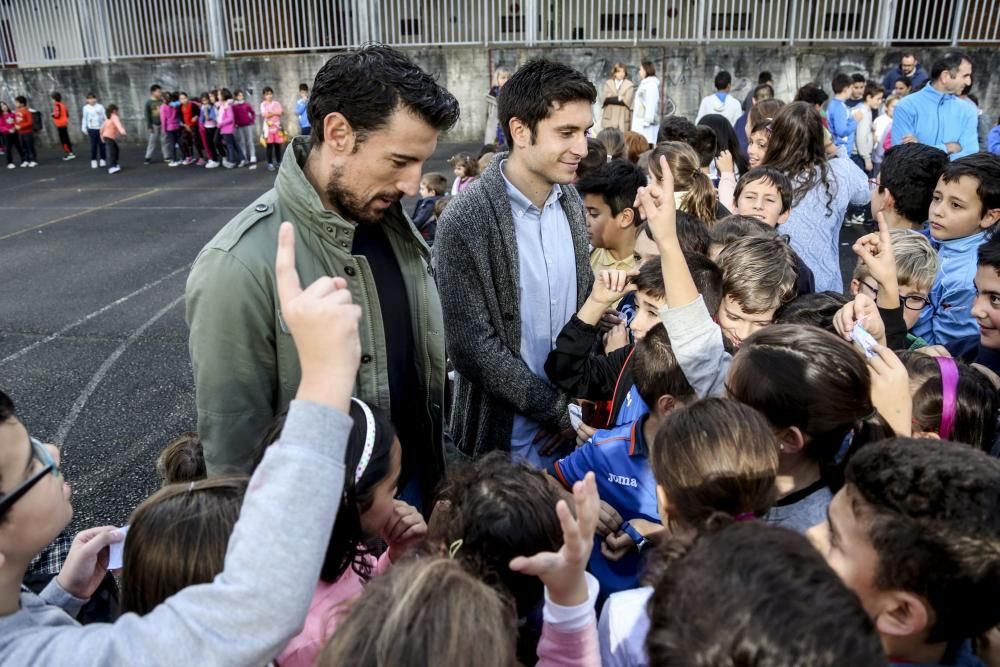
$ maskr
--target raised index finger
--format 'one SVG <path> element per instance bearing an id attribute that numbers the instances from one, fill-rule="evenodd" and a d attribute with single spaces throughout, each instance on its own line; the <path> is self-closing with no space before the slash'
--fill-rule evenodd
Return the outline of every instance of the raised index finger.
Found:
<path id="1" fill-rule="evenodd" d="M 671 200 L 674 193 L 674 178 L 669 166 L 666 156 L 660 155 L 659 162 L 661 170 L 661 176 L 659 180 L 659 186 L 664 192 L 664 196 Z"/>
<path id="2" fill-rule="evenodd" d="M 891 249 L 891 238 L 890 229 L 883 212 L 879 211 L 876 215 L 879 233 L 878 231 L 881 248 L 880 250 L 885 251 Z"/>
<path id="3" fill-rule="evenodd" d="M 295 266 L 295 237 L 294 226 L 289 222 L 283 222 L 279 228 L 278 243 L 275 265 L 275 273 L 280 305 L 287 304 L 302 292 L 301 282 Z"/>

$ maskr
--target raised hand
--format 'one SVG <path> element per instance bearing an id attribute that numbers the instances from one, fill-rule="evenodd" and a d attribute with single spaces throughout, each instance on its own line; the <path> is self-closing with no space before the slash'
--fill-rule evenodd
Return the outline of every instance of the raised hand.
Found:
<path id="1" fill-rule="evenodd" d="M 860 323 L 881 345 L 886 345 L 885 327 L 875 302 L 867 295 L 859 293 L 854 300 L 844 305 L 834 316 L 833 324 L 838 334 L 848 341 L 852 340 L 851 335 L 856 325 Z"/>
<path id="2" fill-rule="evenodd" d="M 600 501 L 593 472 L 589 472 L 583 480 L 575 483 L 573 489 L 575 516 L 570 510 L 565 500 L 559 500 L 555 508 L 562 527 L 564 543 L 558 552 L 542 552 L 529 557 L 518 556 L 509 563 L 510 570 L 539 577 L 548 590 L 550 601 L 561 606 L 575 606 L 585 603 L 589 596 L 584 572 L 594 544 L 594 534 L 598 519 Z"/>
<path id="3" fill-rule="evenodd" d="M 865 235 L 857 240 L 852 249 L 865 264 L 871 275 L 879 284 L 878 302 L 880 306 L 891 309 L 899 307 L 898 284 L 898 275 L 896 262 L 892 245 L 890 230 L 883 213 L 879 212 L 876 217 L 878 222 L 878 232 Z"/>
<path id="4" fill-rule="evenodd" d="M 629 272 L 611 269 L 600 271 L 596 276 L 590 296 L 594 301 L 605 306 L 615 303 L 637 288 L 631 282 L 639 273 L 636 269 Z"/>
<path id="5" fill-rule="evenodd" d="M 716 167 L 720 173 L 734 173 L 734 160 L 732 154 L 729 150 L 723 150 L 715 157 Z"/>
<path id="6" fill-rule="evenodd" d="M 295 233 L 292 223 L 285 222 L 280 226 L 275 269 L 281 316 L 291 333 L 301 362 L 302 378 L 296 398 L 328 404 L 349 413 L 351 395 L 361 353 L 358 325 L 362 315 L 361 308 L 353 303 L 344 279 L 323 276 L 303 290 L 295 263 Z"/>

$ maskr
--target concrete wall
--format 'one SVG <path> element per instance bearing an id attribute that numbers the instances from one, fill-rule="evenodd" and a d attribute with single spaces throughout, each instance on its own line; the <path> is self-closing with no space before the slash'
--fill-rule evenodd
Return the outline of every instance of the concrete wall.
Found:
<path id="1" fill-rule="evenodd" d="M 842 48 L 739 46 L 719 47 L 627 48 L 603 47 L 593 48 L 427 48 L 407 51 L 411 57 L 440 80 L 460 100 L 463 117 L 444 141 L 481 141 L 491 69 L 503 65 L 511 69 L 532 58 L 542 56 L 568 63 L 585 73 L 600 88 L 613 62 L 622 61 L 633 71 L 640 61 L 648 58 L 656 64 L 665 97 L 665 109 L 693 118 L 701 98 L 711 92 L 714 74 L 722 68 L 734 73 L 734 93 L 741 98 L 754 84 L 759 71 L 768 70 L 775 76 L 778 97 L 789 101 L 799 85 L 816 80 L 827 88 L 834 73 L 859 71 L 876 78 L 898 62 L 900 51 L 858 47 Z M 11 101 L 15 95 L 25 94 L 36 109 L 49 110 L 49 92 L 60 90 L 72 116 L 78 117 L 87 91 L 96 91 L 104 104 L 114 103 L 121 107 L 130 142 L 146 141 L 142 112 L 150 84 L 156 82 L 168 90 L 186 90 L 191 96 L 219 85 L 248 91 L 253 101 L 259 101 L 260 90 L 268 85 L 276 89 L 276 97 L 287 106 L 295 99 L 299 82 L 310 82 L 330 54 L 306 54 L 210 59 L 165 59 L 76 66 L 0 70 L 0 99 Z M 1000 49 L 967 49 L 975 64 L 973 89 L 992 124 L 1000 113 Z M 926 68 L 945 48 L 919 49 L 917 54 Z M 54 144 L 55 129 L 47 122 L 44 139 Z M 80 141 L 79 122 L 70 124 L 71 136 Z M 294 130 L 297 122 L 288 114 L 287 127 Z"/>

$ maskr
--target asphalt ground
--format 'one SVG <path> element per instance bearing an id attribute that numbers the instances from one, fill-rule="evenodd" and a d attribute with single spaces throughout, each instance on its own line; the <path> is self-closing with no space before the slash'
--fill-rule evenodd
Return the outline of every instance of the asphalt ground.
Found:
<path id="1" fill-rule="evenodd" d="M 135 506 L 159 487 L 153 463 L 162 447 L 176 435 L 195 428 L 193 379 L 188 355 L 183 293 L 189 268 L 199 250 L 233 216 L 273 184 L 274 174 L 260 166 L 255 171 L 143 165 L 140 149 L 124 148 L 121 173 L 109 176 L 104 169 L 91 169 L 85 157 L 63 163 L 52 149 L 42 149 L 39 167 L 0 171 L 0 387 L 15 399 L 20 417 L 34 437 L 61 445 L 64 471 L 74 490 L 75 517 L 71 531 L 102 524 L 123 525 Z M 441 145 L 426 169 L 451 174 L 446 159 L 460 150 L 476 152 L 479 146 Z M 852 266 L 849 248 L 842 246 L 844 264 Z M 858 232 L 845 230 L 844 242 L 851 242 Z"/>

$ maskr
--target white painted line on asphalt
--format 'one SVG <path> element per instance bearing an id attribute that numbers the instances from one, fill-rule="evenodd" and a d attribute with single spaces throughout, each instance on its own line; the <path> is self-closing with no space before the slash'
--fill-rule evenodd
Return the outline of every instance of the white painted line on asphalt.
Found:
<path id="1" fill-rule="evenodd" d="M 96 211 L 105 209 L 155 193 L 161 190 L 160 188 L 155 188 L 147 191 L 98 206 L 89 208 L 40 224 L 10 233 L 0 237 L 0 241 L 61 222 L 79 217 Z"/>
<path id="2" fill-rule="evenodd" d="M 38 347 L 62 336 L 69 331 L 115 307 L 175 276 L 180 272 L 188 270 L 193 264 L 189 263 L 152 282 L 146 284 L 131 293 L 116 300 L 66 326 L 54 333 L 19 350 L 0 360 L 0 365 L 17 359 L 27 354 Z"/>
<path id="3" fill-rule="evenodd" d="M 138 339 L 149 327 L 184 300 L 183 294 L 154 315 L 139 327 L 108 356 L 91 378 L 86 386 L 77 398 L 55 435 L 54 442 L 61 446 L 65 445 L 66 438 L 89 399 L 110 369 L 132 343 Z"/>

